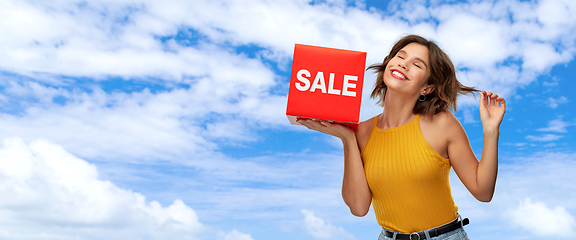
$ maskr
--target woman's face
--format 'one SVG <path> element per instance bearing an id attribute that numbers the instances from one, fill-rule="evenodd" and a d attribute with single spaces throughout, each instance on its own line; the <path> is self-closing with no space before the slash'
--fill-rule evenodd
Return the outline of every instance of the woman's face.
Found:
<path id="1" fill-rule="evenodd" d="M 429 65 L 429 50 L 424 46 L 417 43 L 410 43 L 401 49 L 389 62 L 385 69 L 383 77 L 384 82 L 389 90 L 397 91 L 411 95 L 419 96 L 424 91 L 427 95 L 427 80 L 430 75 Z"/>

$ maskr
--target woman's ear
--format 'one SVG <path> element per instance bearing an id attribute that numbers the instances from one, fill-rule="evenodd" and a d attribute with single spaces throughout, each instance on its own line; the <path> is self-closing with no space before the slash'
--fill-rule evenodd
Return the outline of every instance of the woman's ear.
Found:
<path id="1" fill-rule="evenodd" d="M 431 93 L 435 90 L 435 86 L 432 84 L 425 86 L 421 92 L 422 93 L 424 93 L 424 95 L 427 95 Z"/>

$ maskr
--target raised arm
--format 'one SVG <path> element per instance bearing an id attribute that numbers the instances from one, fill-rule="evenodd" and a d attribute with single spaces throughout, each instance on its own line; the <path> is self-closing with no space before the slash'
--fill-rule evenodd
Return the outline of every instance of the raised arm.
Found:
<path id="1" fill-rule="evenodd" d="M 454 124 L 458 127 L 452 127 L 449 133 L 448 152 L 452 166 L 463 183 L 473 196 L 480 201 L 485 202 L 491 201 L 494 193 L 498 167 L 498 149 L 499 127 L 505 111 L 505 100 L 497 95 L 483 91 L 481 92 L 480 107 L 480 112 L 484 136 L 482 156 L 479 163 L 470 146 L 468 138 L 464 130 L 460 124 Z"/>
<path id="2" fill-rule="evenodd" d="M 344 158 L 344 173 L 342 187 L 342 194 L 344 202 L 348 205 L 352 214 L 356 216 L 365 216 L 368 212 L 371 204 L 372 196 L 366 178 L 356 135 L 352 130 L 339 124 L 331 124 L 327 122 L 321 122 L 309 120 L 298 120 L 298 122 L 310 129 L 318 131 L 340 138 L 343 142 Z"/>

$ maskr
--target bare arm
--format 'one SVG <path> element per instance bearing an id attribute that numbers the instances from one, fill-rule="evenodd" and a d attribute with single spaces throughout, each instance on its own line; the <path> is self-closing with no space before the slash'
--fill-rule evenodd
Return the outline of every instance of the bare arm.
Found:
<path id="1" fill-rule="evenodd" d="M 451 163 L 455 171 L 463 183 L 473 196 L 480 201 L 485 202 L 491 201 L 495 189 L 498 167 L 498 149 L 499 127 L 505 111 L 505 102 L 503 98 L 499 97 L 495 94 L 482 92 L 480 102 L 480 110 L 483 127 L 484 140 L 481 160 L 478 162 L 471 149 L 468 139 L 464 130 L 460 124 L 450 132 L 450 139 L 448 145 L 448 151 Z"/>
<path id="2" fill-rule="evenodd" d="M 332 124 L 325 122 L 320 122 L 309 120 L 301 120 L 297 121 L 310 129 L 322 132 L 339 138 L 343 141 L 344 159 L 344 172 L 342 188 L 342 194 L 344 201 L 348 206 L 352 214 L 356 216 L 363 216 L 367 214 L 369 210 L 372 198 L 372 196 L 366 178 L 360 152 L 357 141 L 356 134 L 350 129 L 344 126 L 337 124 Z"/>
<path id="3" fill-rule="evenodd" d="M 342 195 L 345 202 L 349 207 L 353 215 L 358 216 L 364 216 L 368 213 L 372 199 L 372 195 L 368 185 L 360 152 L 355 135 L 352 135 L 355 137 L 345 140 L 343 138 L 344 150 L 344 172 L 342 188 Z"/>

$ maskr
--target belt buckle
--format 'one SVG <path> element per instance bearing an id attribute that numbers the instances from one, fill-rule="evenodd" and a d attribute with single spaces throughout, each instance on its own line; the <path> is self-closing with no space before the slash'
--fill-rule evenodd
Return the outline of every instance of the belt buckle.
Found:
<path id="1" fill-rule="evenodd" d="M 415 233 L 411 233 L 409 236 L 409 239 L 412 240 L 421 240 L 420 236 L 418 232 L 413 232 Z M 412 237 L 414 235 L 416 235 L 418 238 L 417 239 Z"/>

